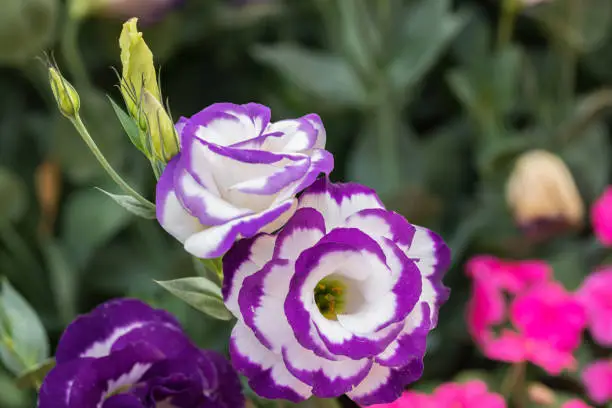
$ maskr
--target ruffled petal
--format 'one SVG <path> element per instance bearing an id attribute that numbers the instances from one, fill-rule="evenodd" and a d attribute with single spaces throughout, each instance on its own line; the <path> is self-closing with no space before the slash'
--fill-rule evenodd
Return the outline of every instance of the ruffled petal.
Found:
<path id="1" fill-rule="evenodd" d="M 47 375 L 40 389 L 38 399 L 38 408 L 69 408 L 71 389 L 76 377 L 81 370 L 87 370 L 92 359 L 84 358 L 86 359 L 76 359 L 54 367 Z"/>
<path id="2" fill-rule="evenodd" d="M 426 339 L 430 329 L 429 311 L 429 307 L 427 303 L 422 303 L 414 308 L 405 321 L 401 332 L 397 337 L 385 350 L 376 357 L 375 362 L 383 366 L 392 367 L 401 367 L 406 365 L 415 359 L 423 359 L 426 349 Z"/>
<path id="3" fill-rule="evenodd" d="M 224 279 L 222 292 L 226 306 L 235 316 L 241 318 L 241 313 L 238 304 L 238 298 L 240 289 L 242 288 L 244 279 L 258 271 L 271 259 L 274 249 L 275 237 L 264 234 L 261 234 L 251 239 L 247 239 L 238 241 L 223 258 L 223 263 Z"/>
<path id="4" fill-rule="evenodd" d="M 390 239 L 398 245 L 409 246 L 413 240 L 416 232 L 416 228 L 400 215 L 394 212 L 378 208 L 367 209 L 362 210 L 350 216 L 346 221 L 346 227 L 351 228 L 356 228 L 373 237 L 378 237 Z"/>
<path id="5" fill-rule="evenodd" d="M 201 184 L 183 167 L 184 163 L 182 162 L 176 167 L 174 182 L 175 192 L 181 204 L 192 214 L 197 218 L 202 225 L 209 226 L 216 226 L 241 217 L 251 215 L 255 212 L 248 208 L 244 208 L 236 207 L 219 196 L 219 194 L 209 190 Z"/>
<path id="6" fill-rule="evenodd" d="M 69 403 L 69 408 L 100 407 L 106 397 L 120 390 L 138 383 L 149 369 L 158 361 L 165 359 L 155 348 L 149 347 L 145 342 L 135 345 L 130 345 L 105 357 L 93 359 L 89 365 L 79 371 L 70 388 Z"/>
<path id="7" fill-rule="evenodd" d="M 228 146 L 246 140 L 258 137 L 269 122 L 270 116 L 270 110 L 265 106 L 253 103 L 245 105 L 237 105 L 229 103 L 217 103 L 209 106 L 200 112 L 190 118 L 188 125 L 184 128 L 183 133 L 188 133 L 208 142 L 223 146 Z"/>
<path id="8" fill-rule="evenodd" d="M 278 258 L 292 260 L 296 260 L 303 251 L 313 246 L 322 238 L 325 233 L 325 225 L 323 216 L 316 210 L 309 208 L 303 208 L 298 210 L 279 233 L 276 239 L 274 251 L 274 258 Z"/>
<path id="9" fill-rule="evenodd" d="M 391 403 L 399 398 L 404 390 L 406 385 L 417 380 L 422 376 L 423 370 L 423 364 L 422 360 L 415 359 L 405 366 L 401 368 L 391 368 L 376 364 L 374 364 L 368 376 L 355 388 L 347 393 L 350 398 L 362 406 L 367 406 L 375 404 Z"/>
<path id="10" fill-rule="evenodd" d="M 238 322 L 234 328 L 230 342 L 230 353 L 234 367 L 249 379 L 249 385 L 260 396 L 271 399 L 284 399 L 296 402 L 304 400 L 311 396 L 311 387 L 305 384 L 292 375 L 285 366 L 280 355 L 271 352 L 261 344 L 246 325 Z"/>
<path id="11" fill-rule="evenodd" d="M 185 243 L 185 249 L 190 253 L 201 258 L 216 258 L 225 254 L 231 247 L 236 240 L 240 238 L 251 238 L 261 231 L 265 232 L 273 226 L 276 228 L 279 220 L 286 221 L 294 213 L 296 200 L 290 199 L 279 204 L 265 211 L 259 213 L 234 220 L 222 225 L 211 227 L 190 237 Z"/>
<path id="12" fill-rule="evenodd" d="M 323 398 L 332 398 L 345 393 L 349 391 L 359 384 L 368 375 L 373 363 L 371 359 L 367 359 L 355 360 L 346 358 L 341 360 L 331 361 L 318 356 L 311 351 L 302 347 L 296 342 L 293 343 L 283 348 L 283 356 L 286 367 L 297 378 L 307 384 L 312 386 L 312 392 L 315 396 Z"/>
<path id="13" fill-rule="evenodd" d="M 56 359 L 58 364 L 82 357 L 102 357 L 108 355 L 116 342 L 136 329 L 140 329 L 150 324 L 154 324 L 164 326 L 171 330 L 181 331 L 179 323 L 168 312 L 154 309 L 140 301 L 131 299 L 124 299 L 105 303 L 88 314 L 78 318 L 68 326 L 61 338 L 56 353 Z"/>
<path id="14" fill-rule="evenodd" d="M 174 185 L 174 180 L 176 167 L 179 162 L 181 155 L 179 154 L 172 159 L 167 165 L 158 182 L 156 189 L 156 216 L 161 226 L 170 234 L 182 243 L 192 235 L 203 230 L 204 228 L 196 217 L 193 217 L 182 205 L 177 196 Z"/>
<path id="15" fill-rule="evenodd" d="M 299 208 L 311 207 L 317 210 L 324 216 L 326 224 L 328 230 L 338 227 L 344 226 L 347 218 L 356 213 L 362 210 L 376 208 L 384 209 L 384 206 L 373 189 L 357 184 L 350 183 L 342 184 L 331 184 L 328 179 L 322 178 L 313 183 L 301 196 L 299 202 Z"/>

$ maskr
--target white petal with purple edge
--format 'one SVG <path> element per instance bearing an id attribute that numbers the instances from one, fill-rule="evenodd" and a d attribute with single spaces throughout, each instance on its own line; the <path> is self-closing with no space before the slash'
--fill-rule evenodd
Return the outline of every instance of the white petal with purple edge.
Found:
<path id="1" fill-rule="evenodd" d="M 326 179 L 319 179 L 308 188 L 301 196 L 299 202 L 299 208 L 309 207 L 318 210 L 325 218 L 327 228 L 332 229 L 340 226 L 344 226 L 346 219 L 355 213 L 365 209 L 378 208 L 385 208 L 373 189 L 364 186 L 350 183 L 344 184 L 332 184 Z"/>
<path id="2" fill-rule="evenodd" d="M 188 213 L 180 202 L 174 189 L 174 182 L 175 170 L 181 155 L 178 155 L 169 162 L 156 187 L 156 212 L 157 218 L 161 226 L 169 233 L 182 243 L 195 233 L 201 232 L 204 228 L 197 218 Z"/>
<path id="3" fill-rule="evenodd" d="M 201 224 L 206 225 L 218 225 L 234 219 L 248 215 L 253 214 L 253 211 L 247 208 L 239 208 L 229 203 L 214 193 L 208 190 L 197 182 L 189 172 L 177 168 L 177 172 L 175 175 L 175 182 L 176 192 L 181 203 L 193 214 L 196 214 Z"/>
<path id="4" fill-rule="evenodd" d="M 299 380 L 288 371 L 284 364 L 280 355 L 271 352 L 260 343 L 247 326 L 239 321 L 233 329 L 230 346 L 230 352 L 234 367 L 249 378 L 249 384 L 258 394 L 266 398 L 282 398 L 297 402 L 306 399 L 311 396 L 311 387 Z"/>
<path id="5" fill-rule="evenodd" d="M 293 214 L 292 210 L 295 209 L 295 200 L 288 200 L 260 213 L 244 217 L 234 220 L 222 225 L 212 227 L 191 236 L 185 243 L 185 249 L 190 253 L 198 257 L 205 258 L 215 258 L 223 255 L 228 251 L 236 239 L 252 237 L 261 231 L 265 232 L 277 223 L 283 216 L 287 219 Z"/>
<path id="6" fill-rule="evenodd" d="M 238 303 L 238 299 L 240 290 L 243 286 L 244 279 L 260 270 L 272 256 L 275 240 L 273 236 L 262 234 L 250 240 L 242 240 L 236 243 L 223 259 L 224 279 L 223 287 L 224 301 L 228 309 L 237 317 L 242 319 L 242 315 Z"/>

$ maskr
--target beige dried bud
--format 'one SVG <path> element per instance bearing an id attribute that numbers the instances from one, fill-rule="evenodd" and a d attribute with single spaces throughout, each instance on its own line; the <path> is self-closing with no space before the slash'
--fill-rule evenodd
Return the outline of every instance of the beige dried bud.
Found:
<path id="1" fill-rule="evenodd" d="M 578 227 L 582 226 L 584 215 L 584 205 L 572 175 L 565 163 L 558 156 L 543 150 L 532 150 L 521 155 L 516 162 L 506 186 L 506 200 L 513 213 L 515 219 L 520 226 L 528 230 L 535 226 Z"/>

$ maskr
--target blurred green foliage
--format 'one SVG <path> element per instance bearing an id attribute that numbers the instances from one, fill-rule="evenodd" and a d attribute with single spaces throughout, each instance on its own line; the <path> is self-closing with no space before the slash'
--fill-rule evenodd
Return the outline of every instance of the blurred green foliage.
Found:
<path id="1" fill-rule="evenodd" d="M 439 327 L 430 336 L 425 378 L 415 387 L 426 390 L 436 383 L 477 372 L 499 390 L 503 372 L 481 357 L 470 342 L 463 317 L 470 286 L 462 271 L 463 261 L 472 254 L 485 252 L 509 258 L 538 257 L 552 261 L 557 278 L 573 290 L 606 254 L 592 240 L 587 228 L 543 241 L 532 241 L 515 225 L 504 199 L 504 187 L 516 156 L 530 149 L 543 148 L 559 155 L 569 167 L 588 206 L 611 180 L 610 124 L 603 115 L 612 105 L 612 3 L 608 0 L 554 0 L 513 13 L 503 9 L 501 0 L 276 0 L 244 2 L 189 0 L 184 8 L 145 28 L 145 36 L 161 68 L 161 84 L 175 120 L 220 100 L 241 103 L 257 101 L 271 106 L 274 118 L 295 117 L 312 111 L 321 114 L 328 133 L 328 149 L 336 156 L 335 180 L 355 180 L 375 187 L 389 207 L 403 213 L 410 221 L 439 231 L 453 248 L 454 260 L 446 281 L 454 292 L 440 314 Z M 6 8 L 0 17 L 0 211 L 0 275 L 8 279 L 38 313 L 54 345 L 67 322 L 110 297 L 134 296 L 174 312 L 201 346 L 225 350 L 231 322 L 210 319 L 176 298 L 154 282 L 197 276 L 204 273 L 156 223 L 132 216 L 94 186 L 113 194 L 118 192 L 68 121 L 57 112 L 48 87 L 45 70 L 36 59 L 46 49 L 58 49 L 54 56 L 80 91 L 83 117 L 104 155 L 135 188 L 152 200 L 155 182 L 148 163 L 130 143 L 105 94 L 120 102 L 113 66 L 119 67 L 118 38 L 122 21 L 92 18 L 83 22 L 78 33 L 66 20 L 60 0 L 31 1 L 12 18 Z M 18 389 L 8 372 L 0 371 L 0 407 L 13 408 L 33 406 L 33 393 Z M 303 406 L 333 407 L 334 402 L 314 402 Z M 531 379 L 544 379 L 542 371 L 528 372 Z M 576 391 L 574 378 L 564 388 Z M 188 294 L 198 285 L 178 289 Z M 57 175 L 48 169 L 59 165 Z"/>

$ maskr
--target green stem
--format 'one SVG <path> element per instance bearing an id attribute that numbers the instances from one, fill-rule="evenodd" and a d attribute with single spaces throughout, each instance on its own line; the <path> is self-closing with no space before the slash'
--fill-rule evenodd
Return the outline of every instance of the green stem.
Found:
<path id="1" fill-rule="evenodd" d="M 398 188 L 400 183 L 399 140 L 398 117 L 396 109 L 390 93 L 386 93 L 384 98 L 378 104 L 375 114 L 376 121 L 375 128 L 379 144 L 379 164 L 381 167 L 383 176 L 392 190 Z"/>
<path id="2" fill-rule="evenodd" d="M 498 49 L 504 49 L 511 41 L 515 22 L 519 7 L 519 0 L 503 0 L 502 7 L 502 11 L 497 33 Z"/>
<path id="3" fill-rule="evenodd" d="M 0 227 L 0 239 L 4 242 L 6 246 L 19 262 L 25 270 L 36 271 L 43 271 L 42 267 L 36 260 L 36 255 L 10 223 Z"/>
<path id="4" fill-rule="evenodd" d="M 88 90 L 93 88 L 87 69 L 83 61 L 78 42 L 80 30 L 80 20 L 71 18 L 70 16 L 66 16 L 60 45 L 62 53 L 68 68 L 74 79 L 76 86 Z"/>
<path id="5" fill-rule="evenodd" d="M 560 91 L 561 100 L 565 105 L 566 112 L 571 108 L 573 104 L 576 81 L 578 56 L 575 47 L 570 43 L 562 42 L 560 51 L 562 60 L 560 68 L 561 81 L 560 82 L 561 86 Z M 579 18 L 580 6 L 579 1 L 573 0 L 566 1 L 565 19 L 566 18 L 568 27 L 575 27 Z"/>
<path id="6" fill-rule="evenodd" d="M 118 186 L 127 194 L 133 197 L 147 208 L 154 209 L 155 205 L 142 196 L 131 187 L 127 183 L 112 167 L 101 152 L 89 133 L 81 118 L 79 116 L 70 119 L 74 126 L 98 161 L 107 173 Z"/>
<path id="7" fill-rule="evenodd" d="M 514 404 L 517 408 L 522 408 L 526 406 L 525 395 L 526 364 L 527 363 L 522 362 L 513 365 L 509 368 L 501 386 L 501 394 L 506 398 L 513 396 Z"/>

